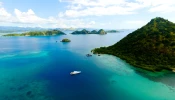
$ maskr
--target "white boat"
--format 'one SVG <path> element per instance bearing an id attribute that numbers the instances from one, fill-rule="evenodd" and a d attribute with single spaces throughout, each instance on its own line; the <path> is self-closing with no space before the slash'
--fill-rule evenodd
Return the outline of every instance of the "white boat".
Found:
<path id="1" fill-rule="evenodd" d="M 74 71 L 70 73 L 70 75 L 74 75 L 79 74 L 82 72 L 80 71 Z"/>

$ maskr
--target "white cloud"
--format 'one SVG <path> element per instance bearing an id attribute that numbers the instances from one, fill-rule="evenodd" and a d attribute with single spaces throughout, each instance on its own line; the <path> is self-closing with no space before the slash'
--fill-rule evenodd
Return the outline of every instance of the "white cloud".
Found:
<path id="1" fill-rule="evenodd" d="M 5 17 L 10 17 L 11 15 L 11 14 L 7 12 L 4 8 L 0 8 L 0 16 Z"/>
<path id="2" fill-rule="evenodd" d="M 92 21 L 88 24 L 93 25 L 97 23 L 94 21 Z"/>
<path id="3" fill-rule="evenodd" d="M 173 0 L 137 0 L 135 1 L 140 2 L 144 4 L 145 5 L 157 6 L 160 5 L 174 5 L 175 3 L 175 1 Z"/>
<path id="4" fill-rule="evenodd" d="M 5 8 L 2 7 L 1 2 L 0 3 L 0 23 L 1 21 L 0 25 L 8 24 L 9 25 L 15 24 L 16 25 L 21 26 L 40 27 L 48 27 L 52 28 L 50 27 L 59 28 L 63 28 L 76 27 L 74 28 L 82 27 L 87 28 L 85 27 L 90 27 L 96 23 L 93 21 L 85 21 L 81 19 L 68 19 L 57 17 L 42 18 L 36 15 L 34 11 L 31 9 L 27 10 L 29 11 L 23 12 L 18 9 L 14 9 L 14 14 L 11 14 L 7 12 Z"/>
<path id="5" fill-rule="evenodd" d="M 50 26 L 51 24 L 51 27 L 57 28 L 55 27 L 66 28 L 72 27 L 75 28 L 81 28 L 79 27 L 84 28 L 88 28 L 95 24 L 95 21 L 92 21 L 88 22 L 90 21 L 85 21 L 82 19 L 69 19 L 57 18 L 51 17 L 48 19 Z"/>
<path id="6" fill-rule="evenodd" d="M 14 12 L 16 16 L 16 18 L 20 21 L 18 22 L 25 23 L 29 23 L 33 24 L 42 23 L 48 21 L 46 19 L 38 17 L 33 11 L 33 10 L 30 9 L 26 12 L 21 12 L 20 10 L 16 9 L 15 8 Z"/>
<path id="7" fill-rule="evenodd" d="M 60 0 L 60 2 L 69 2 L 74 5 L 79 4 L 79 5 L 88 6 L 107 6 L 116 5 L 120 5 L 126 3 L 128 3 L 124 0 Z"/>
<path id="8" fill-rule="evenodd" d="M 68 5 L 67 8 L 74 10 L 78 10 L 83 8 L 83 6 L 79 4 L 77 5 Z"/>
<path id="9" fill-rule="evenodd" d="M 77 17 L 90 16 L 94 16 L 111 15 L 122 15 L 133 14 L 137 13 L 135 11 L 140 8 L 143 8 L 143 6 L 138 3 L 140 2 L 134 3 L 136 2 L 127 2 L 124 0 L 116 0 L 118 1 L 110 0 L 73 0 L 69 1 L 70 5 L 68 7 L 68 8 L 65 12 L 61 12 L 58 14 L 62 16 L 60 17 Z M 65 1 L 60 1 L 63 2 Z"/>
<path id="10" fill-rule="evenodd" d="M 61 2 L 66 2 L 67 6 L 65 11 L 59 13 L 57 17 L 53 17 L 45 18 L 39 17 L 32 9 L 28 9 L 30 10 L 24 12 L 19 10 L 20 9 L 14 9 L 14 14 L 10 13 L 3 7 L 3 3 L 1 1 L 0 4 L 0 24 L 7 23 L 14 23 L 23 26 L 27 25 L 31 26 L 54 27 L 60 27 L 64 28 L 73 27 L 90 27 L 99 25 L 107 25 L 111 24 L 111 22 L 107 22 L 105 23 L 101 22 L 101 24 L 98 22 L 92 21 L 96 19 L 85 19 L 87 15 L 88 16 L 100 16 L 121 15 L 138 14 L 139 10 L 143 9 L 148 11 L 152 13 L 156 12 L 160 13 L 170 13 L 175 12 L 175 0 L 131 0 L 133 1 L 125 0 L 58 0 Z M 133 24 L 139 26 L 146 24 L 146 23 L 147 22 L 143 21 L 133 20 L 135 21 L 125 21 L 124 24 L 133 25 Z"/>
<path id="11" fill-rule="evenodd" d="M 144 3 L 142 4 L 147 6 L 145 7 L 149 7 L 149 10 L 147 11 L 151 12 L 166 13 L 171 12 L 175 12 L 175 0 L 136 0 L 139 2 Z"/>
<path id="12" fill-rule="evenodd" d="M 12 18 L 11 14 L 6 11 L 5 8 L 1 7 L 2 5 L 1 1 L 0 4 L 0 20 L 1 24 L 3 22 L 8 22 L 12 20 L 12 19 L 11 16 Z"/>
<path id="13" fill-rule="evenodd" d="M 82 19 L 69 19 L 71 20 L 65 19 L 59 19 L 58 17 L 57 21 L 60 22 L 64 23 L 67 27 L 81 28 L 86 28 L 93 27 L 91 26 L 97 23 L 94 21 L 92 21 L 88 22 L 90 21 L 85 21 Z"/>
<path id="14" fill-rule="evenodd" d="M 31 27 L 42 27 L 59 28 L 67 28 L 72 27 L 77 28 L 79 27 L 86 28 L 90 27 L 96 23 L 93 21 L 87 22 L 89 21 L 85 21 L 81 19 L 65 19 L 57 17 L 42 18 L 37 16 L 30 8 L 27 12 L 21 12 L 20 10 L 16 9 L 14 10 L 15 16 L 5 17 L 3 17 L 0 15 L 1 20 L 0 18 L 1 25 L 3 23 L 13 23 L 11 24 L 15 23 L 15 25 Z"/>
<path id="15" fill-rule="evenodd" d="M 144 8 L 146 9 L 150 12 L 159 12 L 163 13 L 168 12 L 174 12 L 175 10 L 175 0 L 135 0 L 131 1 L 125 0 L 60 0 L 60 2 L 68 2 L 69 5 L 67 10 L 65 12 L 61 12 L 58 14 L 62 16 L 59 17 L 76 17 L 93 16 L 111 15 L 122 15 L 135 14 L 139 12 L 137 11 Z"/>
<path id="16" fill-rule="evenodd" d="M 85 9 L 81 10 L 66 10 L 64 13 L 62 12 L 58 14 L 62 16 L 60 17 L 76 17 L 91 16 L 96 16 L 111 15 L 118 15 L 116 14 L 123 15 L 132 14 L 137 13 L 132 10 L 134 8 L 125 8 L 117 6 L 111 6 L 109 7 L 95 7 L 91 8 L 89 7 Z M 114 10 L 115 9 L 117 10 Z"/>
<path id="17" fill-rule="evenodd" d="M 67 19 L 56 17 L 42 18 L 37 16 L 32 9 L 30 9 L 26 12 L 21 12 L 20 10 L 16 9 L 15 8 L 14 12 L 16 16 L 14 17 L 16 18 L 18 23 L 29 24 L 36 26 L 36 25 L 38 26 L 49 27 L 47 26 L 54 28 L 64 28 L 75 27 L 73 28 L 83 27 L 87 28 L 88 27 L 92 27 L 90 26 L 96 23 L 94 21 L 88 22 L 85 21 L 81 19 Z"/>
<path id="18" fill-rule="evenodd" d="M 58 0 L 61 2 L 71 2 L 73 0 Z"/>
<path id="19" fill-rule="evenodd" d="M 11 15 L 11 14 L 7 12 L 5 8 L 2 7 L 3 3 L 1 1 L 0 3 L 0 17 L 10 17 Z"/>
<path id="20" fill-rule="evenodd" d="M 151 12 L 159 12 L 163 13 L 174 12 L 175 11 L 175 7 L 173 6 L 163 5 L 158 6 L 154 7 L 149 10 Z"/>
<path id="21" fill-rule="evenodd" d="M 124 21 L 126 22 L 122 23 L 123 26 L 122 27 L 125 25 L 130 26 L 130 29 L 133 29 L 138 28 L 145 25 L 150 21 L 148 20 L 127 20 L 129 21 Z"/>

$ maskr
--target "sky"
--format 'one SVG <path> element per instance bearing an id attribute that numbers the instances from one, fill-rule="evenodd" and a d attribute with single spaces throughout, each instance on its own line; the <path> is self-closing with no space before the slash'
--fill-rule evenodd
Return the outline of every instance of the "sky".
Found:
<path id="1" fill-rule="evenodd" d="M 170 21 L 175 22 L 175 0 L 0 0 L 0 26 L 11 26 L 28 27 L 32 27 L 55 28 L 93 28 L 116 29 L 136 29 L 141 27 L 147 23 L 153 18 L 158 17 L 162 17 Z"/>

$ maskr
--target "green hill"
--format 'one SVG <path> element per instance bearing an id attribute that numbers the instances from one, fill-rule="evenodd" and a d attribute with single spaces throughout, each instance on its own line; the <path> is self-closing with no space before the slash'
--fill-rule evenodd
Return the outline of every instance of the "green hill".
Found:
<path id="1" fill-rule="evenodd" d="M 20 34 L 7 34 L 2 36 L 46 36 L 59 35 L 64 35 L 66 34 L 61 31 L 57 30 L 49 30 L 47 31 L 33 31 Z"/>
<path id="2" fill-rule="evenodd" d="M 66 38 L 64 40 L 63 38 L 61 42 L 71 42 L 71 40 L 70 40 Z"/>
<path id="3" fill-rule="evenodd" d="M 132 65 L 136 67 L 137 67 L 152 71 L 160 71 L 164 69 L 170 70 L 174 70 L 175 66 L 175 24 L 169 21 L 159 17 L 152 19 L 151 21 L 144 26 L 137 30 L 129 34 L 121 40 L 115 44 L 111 46 L 107 47 L 95 48 L 97 49 L 92 50 L 94 54 L 95 53 L 109 54 L 114 55 L 120 57 L 120 58 L 125 60 Z"/>
<path id="4" fill-rule="evenodd" d="M 89 31 L 85 29 L 81 30 L 83 31 L 75 31 L 70 34 L 99 34 L 104 35 L 102 34 L 107 34 L 107 32 L 106 32 L 102 29 L 98 30 L 100 31 L 92 30 L 94 31 Z"/>
<path id="5" fill-rule="evenodd" d="M 118 33 L 120 31 L 114 30 L 108 30 L 105 32 L 110 33 Z"/>
<path id="6" fill-rule="evenodd" d="M 101 29 L 96 33 L 101 34 L 107 34 L 107 32 L 106 32 L 102 29 Z"/>
<path id="7" fill-rule="evenodd" d="M 90 34 L 90 31 L 89 31 L 85 29 L 81 30 L 83 31 L 75 31 L 70 34 Z"/>

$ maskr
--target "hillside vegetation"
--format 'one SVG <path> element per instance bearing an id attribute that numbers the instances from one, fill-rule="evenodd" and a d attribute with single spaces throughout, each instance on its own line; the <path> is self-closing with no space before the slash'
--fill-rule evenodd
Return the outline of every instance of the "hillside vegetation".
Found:
<path id="1" fill-rule="evenodd" d="M 64 35 L 66 34 L 61 31 L 57 30 L 49 30 L 47 31 L 33 31 L 20 34 L 7 34 L 2 36 L 46 36 L 59 35 Z"/>
<path id="2" fill-rule="evenodd" d="M 137 30 L 129 34 L 124 38 L 115 44 L 111 46 L 107 47 L 95 48 L 97 49 L 92 50 L 94 54 L 95 53 L 108 54 L 117 56 L 125 60 L 132 65 L 136 67 L 137 67 L 152 71 L 160 71 L 164 69 L 173 70 L 175 67 L 175 24 L 169 21 L 159 17 L 152 19 L 149 23 Z"/>
<path id="3" fill-rule="evenodd" d="M 92 30 L 94 31 L 89 31 L 85 29 L 81 30 L 83 31 L 75 31 L 70 34 L 100 34 L 103 35 L 108 33 L 106 32 L 102 29 L 98 30 L 100 31 Z"/>

